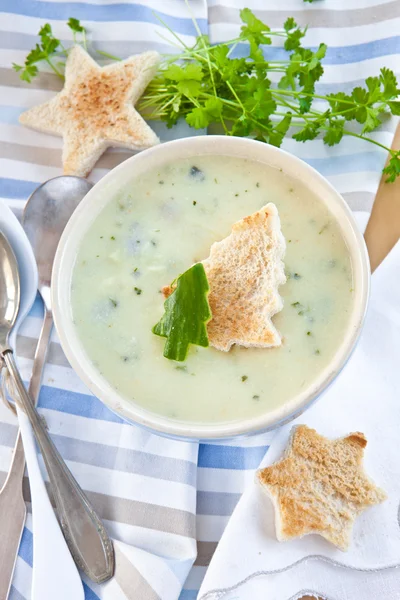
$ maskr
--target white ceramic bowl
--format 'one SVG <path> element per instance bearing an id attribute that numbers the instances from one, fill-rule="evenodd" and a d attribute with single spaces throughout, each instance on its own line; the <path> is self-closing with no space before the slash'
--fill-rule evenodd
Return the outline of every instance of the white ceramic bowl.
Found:
<path id="1" fill-rule="evenodd" d="M 129 159 L 114 169 L 92 188 L 73 214 L 61 238 L 54 264 L 52 282 L 52 295 L 55 323 L 63 349 L 72 366 L 89 389 L 113 411 L 127 420 L 167 435 L 193 439 L 215 439 L 253 433 L 274 428 L 294 418 L 311 405 L 335 378 L 348 359 L 358 339 L 365 315 L 369 292 L 369 261 L 363 237 L 358 230 L 350 210 L 338 192 L 315 170 L 299 159 L 275 147 L 248 139 L 222 136 L 198 136 L 165 143 L 143 152 Z M 84 350 L 73 323 L 70 296 L 71 277 L 78 248 L 82 239 L 117 187 L 135 176 L 164 163 L 188 157 L 208 154 L 242 157 L 279 168 L 309 187 L 329 209 L 338 222 L 352 258 L 355 286 L 354 303 L 347 331 L 331 362 L 308 389 L 302 391 L 281 407 L 245 421 L 225 424 L 202 424 L 175 421 L 149 411 L 120 395 L 96 369 Z"/>

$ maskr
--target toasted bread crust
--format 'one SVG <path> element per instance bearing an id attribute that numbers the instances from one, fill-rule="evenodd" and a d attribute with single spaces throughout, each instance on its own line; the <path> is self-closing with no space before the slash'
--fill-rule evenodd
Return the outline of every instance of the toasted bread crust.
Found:
<path id="1" fill-rule="evenodd" d="M 319 534 L 343 550 L 348 548 L 355 517 L 369 506 L 382 502 L 386 497 L 385 492 L 376 486 L 365 473 L 363 467 L 364 449 L 367 443 L 364 434 L 357 432 L 336 440 L 329 440 L 306 426 L 301 424 L 293 430 L 290 442 L 282 460 L 258 472 L 257 477 L 264 490 L 269 494 L 275 506 L 277 538 L 283 541 L 313 533 Z"/>
<path id="2" fill-rule="evenodd" d="M 283 308 L 283 303 L 277 288 L 285 282 L 283 259 L 285 248 L 285 242 L 280 229 L 280 223 L 277 208 L 272 204 L 268 204 L 254 214 L 247 216 L 233 225 L 231 234 L 223 240 L 212 245 L 209 258 L 203 261 L 210 287 L 209 301 L 213 317 L 207 327 L 211 345 L 220 350 L 228 351 L 234 343 L 246 347 L 267 347 L 281 345 L 281 338 L 270 318 Z"/>

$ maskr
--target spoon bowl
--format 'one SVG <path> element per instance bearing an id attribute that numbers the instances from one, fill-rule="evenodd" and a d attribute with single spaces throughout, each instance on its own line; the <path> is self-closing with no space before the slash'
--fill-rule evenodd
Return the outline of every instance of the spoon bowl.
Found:
<path id="1" fill-rule="evenodd" d="M 60 237 L 70 217 L 82 199 L 93 186 L 88 181 L 82 178 L 73 176 L 59 176 L 44 183 L 33 192 L 28 200 L 23 213 L 22 223 L 32 247 L 37 263 L 39 279 L 38 288 L 47 309 L 50 309 L 50 286 L 53 261 Z"/>
<path id="2" fill-rule="evenodd" d="M 0 297 L 0 349 L 5 350 L 8 345 L 10 331 L 12 330 L 18 313 L 20 301 L 20 284 L 17 260 L 10 244 L 5 236 L 0 231 L 0 288 L 1 292 Z"/>
<path id="3" fill-rule="evenodd" d="M 37 266 L 31 245 L 20 222 L 5 202 L 0 199 L 0 230 L 6 237 L 10 244 L 17 259 L 20 278 L 20 303 L 17 318 L 9 337 L 9 344 L 15 351 L 16 338 L 19 328 L 31 309 L 36 297 L 38 282 Z"/>

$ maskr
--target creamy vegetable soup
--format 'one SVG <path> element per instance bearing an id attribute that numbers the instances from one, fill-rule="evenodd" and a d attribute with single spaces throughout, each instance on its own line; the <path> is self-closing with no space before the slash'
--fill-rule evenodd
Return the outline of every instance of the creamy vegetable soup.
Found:
<path id="1" fill-rule="evenodd" d="M 204 156 L 177 161 L 136 178 L 119 190 L 89 228 L 79 249 L 73 273 L 71 296 L 74 322 L 84 348 L 98 370 L 123 396 L 151 411 L 176 419 L 202 423 L 235 421 L 257 416 L 280 406 L 310 385 L 328 364 L 343 338 L 351 314 L 353 291 L 352 267 L 348 251 L 339 228 L 328 210 L 309 190 L 277 169 L 243 159 L 219 156 Z M 278 289 L 284 301 L 284 309 L 272 318 L 282 337 L 282 346 L 267 349 L 234 347 L 228 352 L 192 345 L 183 364 L 163 357 L 165 339 L 152 334 L 152 328 L 164 313 L 162 289 L 193 264 L 208 257 L 211 244 L 229 235 L 233 223 L 258 210 L 269 202 L 277 205 L 286 242 L 285 268 L 287 282 Z"/>

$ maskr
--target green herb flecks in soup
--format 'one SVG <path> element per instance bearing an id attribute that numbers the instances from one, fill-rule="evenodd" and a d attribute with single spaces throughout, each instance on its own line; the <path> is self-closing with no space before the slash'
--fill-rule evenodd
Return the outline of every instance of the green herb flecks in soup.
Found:
<path id="1" fill-rule="evenodd" d="M 340 231 L 330 213 L 310 191 L 275 168 L 242 159 L 204 155 L 196 159 L 185 159 L 145 174 L 117 192 L 89 229 L 79 249 L 73 276 L 71 297 L 74 319 L 79 335 L 88 355 L 102 374 L 121 394 L 149 410 L 178 419 L 207 423 L 240 420 L 256 416 L 280 406 L 308 387 L 328 364 L 343 338 L 352 307 L 353 285 L 350 257 Z M 233 223 L 258 210 L 270 201 L 277 205 L 287 246 L 285 260 L 287 283 L 278 289 L 284 301 L 284 309 L 272 319 L 282 338 L 281 347 L 266 349 L 234 347 L 227 353 L 209 347 L 190 346 L 186 361 L 179 364 L 163 357 L 165 338 L 152 334 L 152 328 L 164 315 L 164 298 L 160 291 L 195 263 L 207 258 L 212 244 L 230 234 Z"/>

